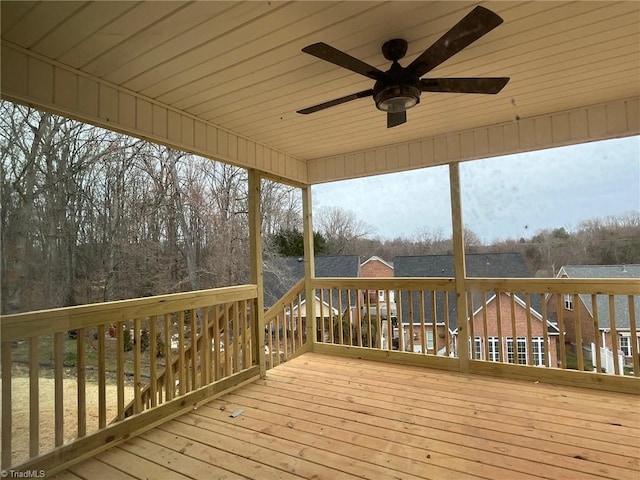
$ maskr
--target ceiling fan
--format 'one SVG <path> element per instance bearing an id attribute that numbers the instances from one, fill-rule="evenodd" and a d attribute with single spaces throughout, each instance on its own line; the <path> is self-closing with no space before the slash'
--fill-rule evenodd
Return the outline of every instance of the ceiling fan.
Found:
<path id="1" fill-rule="evenodd" d="M 406 122 L 406 110 L 419 104 L 421 92 L 475 93 L 486 94 L 497 94 L 509 81 L 509 77 L 469 78 L 443 78 L 421 79 L 421 77 L 492 30 L 503 22 L 502 18 L 493 12 L 481 6 L 477 6 L 452 28 L 406 67 L 403 67 L 397 62 L 405 56 L 408 45 L 404 39 L 393 39 L 383 43 L 382 52 L 386 59 L 392 61 L 391 67 L 385 72 L 322 42 L 306 46 L 302 51 L 372 79 L 376 81 L 373 88 L 296 111 L 301 114 L 308 114 L 361 98 L 372 96 L 378 109 L 387 112 L 387 129 Z"/>

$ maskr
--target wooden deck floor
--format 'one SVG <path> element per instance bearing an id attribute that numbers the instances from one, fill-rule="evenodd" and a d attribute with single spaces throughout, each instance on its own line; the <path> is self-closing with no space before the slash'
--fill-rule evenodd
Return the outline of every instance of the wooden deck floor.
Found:
<path id="1" fill-rule="evenodd" d="M 577 479 L 611 478 L 637 480 L 640 476 L 640 400 L 638 396 L 459 374 L 427 369 L 312 354 L 306 354 L 269 371 L 267 381 L 257 381 L 80 464 L 59 475 L 64 479 L 233 479 L 237 478 L 272 479 L 292 479 L 296 478 L 333 479 L 364 478 L 373 480 L 398 479 L 532 479 L 536 478 Z M 245 411 L 234 419 L 229 415 L 240 408 Z"/>

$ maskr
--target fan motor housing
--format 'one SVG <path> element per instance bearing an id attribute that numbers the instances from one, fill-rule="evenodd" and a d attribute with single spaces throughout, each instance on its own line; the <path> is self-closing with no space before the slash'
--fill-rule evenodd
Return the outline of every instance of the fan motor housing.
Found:
<path id="1" fill-rule="evenodd" d="M 380 110 L 395 113 L 405 111 L 415 106 L 420 103 L 420 90 L 419 86 L 412 84 L 387 84 L 379 85 L 376 83 L 373 96 L 376 106 Z"/>

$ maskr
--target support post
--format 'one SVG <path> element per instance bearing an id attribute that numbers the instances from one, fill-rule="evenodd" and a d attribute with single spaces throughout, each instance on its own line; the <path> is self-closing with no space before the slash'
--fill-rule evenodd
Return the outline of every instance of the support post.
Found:
<path id="1" fill-rule="evenodd" d="M 315 305 L 315 292 L 313 285 L 315 278 L 314 242 L 313 235 L 312 206 L 312 197 L 311 186 L 302 188 L 303 219 L 304 257 L 305 269 L 305 292 L 306 332 L 309 351 L 313 351 L 316 340 L 316 330 L 317 332 Z"/>
<path id="2" fill-rule="evenodd" d="M 469 372 L 469 350 L 468 327 L 467 320 L 468 316 L 466 290 L 465 280 L 466 276 L 465 263 L 464 240 L 464 234 L 462 216 L 462 205 L 460 184 L 459 163 L 450 163 L 449 168 L 450 186 L 451 206 L 452 214 L 454 265 L 456 300 L 456 314 L 458 327 L 457 346 L 457 353 L 460 360 L 460 370 L 463 372 Z"/>
<path id="3" fill-rule="evenodd" d="M 250 261 L 251 283 L 257 285 L 257 297 L 254 302 L 254 316 L 252 330 L 254 338 L 253 347 L 253 357 L 257 360 L 261 378 L 266 378 L 266 367 L 264 347 L 264 300 L 263 277 L 263 260 L 262 243 L 261 220 L 261 207 L 260 203 L 261 191 L 261 177 L 257 170 L 252 169 L 248 171 L 248 195 L 249 217 L 250 245 Z"/>

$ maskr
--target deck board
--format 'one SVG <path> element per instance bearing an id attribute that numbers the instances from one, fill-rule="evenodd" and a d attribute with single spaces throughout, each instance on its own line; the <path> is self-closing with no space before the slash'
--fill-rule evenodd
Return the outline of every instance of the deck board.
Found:
<path id="1" fill-rule="evenodd" d="M 268 371 L 267 379 L 256 381 L 75 466 L 59 478 L 95 478 L 96 472 L 112 474 L 109 478 L 128 479 L 203 478 L 307 479 L 466 479 L 609 478 L 634 480 L 640 477 L 640 413 L 640 396 L 457 373 L 307 353 Z M 241 408 L 245 412 L 233 419 L 229 413 Z"/>

